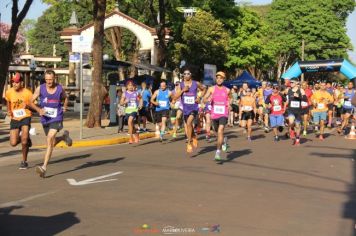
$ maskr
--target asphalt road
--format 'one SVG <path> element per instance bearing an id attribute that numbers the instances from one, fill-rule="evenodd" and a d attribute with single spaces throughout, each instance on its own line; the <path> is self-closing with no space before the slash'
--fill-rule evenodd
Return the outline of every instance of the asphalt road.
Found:
<path id="1" fill-rule="evenodd" d="M 293 235 L 355 235 L 356 209 L 355 196 L 356 184 L 355 161 L 356 157 L 355 140 L 347 140 L 332 133 L 325 141 L 319 141 L 310 134 L 300 147 L 293 147 L 290 140 L 283 140 L 274 144 L 272 135 L 261 132 L 255 132 L 255 141 L 248 143 L 240 131 L 229 130 L 228 134 L 231 147 L 228 160 L 219 164 L 214 163 L 215 144 L 200 140 L 198 150 L 190 156 L 185 153 L 185 140 L 159 142 L 153 139 L 146 140 L 134 145 L 118 145 L 106 147 L 56 150 L 48 171 L 46 179 L 41 179 L 35 174 L 34 165 L 41 163 L 43 152 L 30 152 L 30 169 L 22 171 L 18 170 L 19 159 L 17 155 L 0 158 L 0 235 L 163 235 L 170 233 L 174 235 L 241 235 L 245 236 L 266 235 L 280 236 Z"/>

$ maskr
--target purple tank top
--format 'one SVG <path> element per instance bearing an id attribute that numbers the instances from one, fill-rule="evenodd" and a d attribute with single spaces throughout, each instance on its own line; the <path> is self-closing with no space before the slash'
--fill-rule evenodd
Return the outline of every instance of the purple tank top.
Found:
<path id="1" fill-rule="evenodd" d="M 55 122 L 62 122 L 63 120 L 63 111 L 61 101 L 63 90 L 62 86 L 57 84 L 57 88 L 54 94 L 47 93 L 46 84 L 42 84 L 41 86 L 40 84 L 40 107 L 44 109 L 45 111 L 45 115 L 41 117 L 41 123 L 43 124 L 47 124 Z"/>
<path id="2" fill-rule="evenodd" d="M 195 101 L 197 97 L 197 91 L 198 85 L 197 87 L 197 82 L 193 80 L 192 83 L 191 87 L 190 87 L 188 92 L 184 92 L 182 96 L 183 111 L 184 115 L 188 115 L 193 111 L 198 111 L 199 108 L 197 103 Z M 181 89 L 184 89 L 185 86 L 183 81 L 180 86 L 181 86 Z"/>

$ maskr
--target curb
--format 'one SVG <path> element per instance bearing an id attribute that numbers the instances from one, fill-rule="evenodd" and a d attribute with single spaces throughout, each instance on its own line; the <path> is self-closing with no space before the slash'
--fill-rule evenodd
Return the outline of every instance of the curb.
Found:
<path id="1" fill-rule="evenodd" d="M 56 145 L 56 148 L 64 148 L 83 147 L 87 147 L 102 146 L 113 145 L 117 144 L 128 143 L 129 139 L 129 137 L 120 137 L 116 138 L 99 140 L 77 141 L 73 141 L 73 146 L 69 147 L 62 141 Z M 155 137 L 155 132 L 150 132 L 152 133 L 140 134 L 139 133 L 140 140 L 142 139 L 146 139 Z M 47 145 L 43 145 L 39 146 L 35 146 L 32 148 L 42 149 L 47 148 Z"/>

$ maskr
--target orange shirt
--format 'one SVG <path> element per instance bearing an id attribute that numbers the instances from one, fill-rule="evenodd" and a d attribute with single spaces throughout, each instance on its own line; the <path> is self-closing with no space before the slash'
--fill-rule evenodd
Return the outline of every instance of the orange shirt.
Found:
<path id="1" fill-rule="evenodd" d="M 253 111 L 254 109 L 253 105 L 255 104 L 255 99 L 252 97 L 245 96 L 243 97 L 242 97 L 240 101 L 241 103 L 242 111 L 249 112 L 249 111 Z"/>
<path id="2" fill-rule="evenodd" d="M 332 96 L 326 91 L 318 90 L 311 96 L 311 99 L 312 101 L 315 105 L 314 109 L 311 111 L 316 112 L 324 112 L 328 111 L 328 104 L 333 103 L 334 100 Z"/>
<path id="3" fill-rule="evenodd" d="M 7 108 L 12 112 L 11 115 L 11 119 L 16 120 L 21 120 L 27 117 L 31 117 L 32 114 L 30 110 L 28 109 L 27 108 L 31 100 L 33 95 L 31 91 L 23 87 L 20 91 L 16 91 L 14 88 L 10 88 L 10 89 L 6 91 L 5 98 L 10 104 L 10 107 Z"/>

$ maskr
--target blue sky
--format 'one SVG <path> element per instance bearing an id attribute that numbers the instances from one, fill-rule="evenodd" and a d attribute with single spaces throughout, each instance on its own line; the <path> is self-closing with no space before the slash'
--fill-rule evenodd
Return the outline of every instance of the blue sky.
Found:
<path id="1" fill-rule="evenodd" d="M 349 17 L 347 23 L 347 33 L 351 39 L 352 43 L 354 47 L 354 51 L 349 53 L 351 60 L 356 63 L 356 9 Z M 43 11 L 45 11 L 49 5 L 43 4 L 41 0 L 34 0 L 34 1 L 26 17 L 26 18 L 35 19 L 42 15 Z M 11 23 L 11 14 L 12 0 L 0 0 L 0 14 L 2 22 Z M 237 2 L 248 2 L 254 4 L 267 4 L 272 2 L 272 0 L 234 0 Z M 21 8 L 25 1 L 21 0 L 19 4 Z"/>

